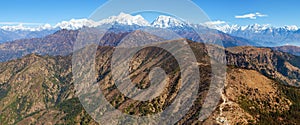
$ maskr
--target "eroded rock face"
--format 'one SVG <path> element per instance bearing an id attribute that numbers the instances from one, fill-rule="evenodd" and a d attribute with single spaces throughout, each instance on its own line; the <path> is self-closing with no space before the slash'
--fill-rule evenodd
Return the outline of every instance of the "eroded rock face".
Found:
<path id="1" fill-rule="evenodd" d="M 299 57 L 280 52 L 274 51 L 268 48 L 243 47 L 234 47 L 236 48 L 231 48 L 227 49 L 227 59 L 228 65 L 236 66 L 236 67 L 248 69 L 252 69 L 258 71 L 263 74 L 269 77 L 280 81 L 286 84 L 294 86 L 299 86 L 300 80 L 300 68 L 299 70 L 300 64 L 300 59 Z"/>

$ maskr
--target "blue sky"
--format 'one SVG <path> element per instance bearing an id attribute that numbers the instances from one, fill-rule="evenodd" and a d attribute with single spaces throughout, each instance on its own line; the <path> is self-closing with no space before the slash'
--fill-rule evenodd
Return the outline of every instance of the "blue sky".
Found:
<path id="1" fill-rule="evenodd" d="M 217 20 L 224 21 L 231 24 L 235 24 L 244 25 L 257 23 L 260 24 L 270 24 L 274 26 L 295 25 L 300 26 L 300 20 L 299 16 L 300 8 L 300 0 L 193 0 L 199 7 L 203 9 L 206 14 L 213 20 Z M 2 24 L 27 23 L 34 25 L 35 24 L 43 24 L 48 23 L 53 25 L 61 21 L 73 19 L 87 18 L 100 6 L 104 4 L 107 0 L 2 0 L 0 6 L 0 24 Z"/>

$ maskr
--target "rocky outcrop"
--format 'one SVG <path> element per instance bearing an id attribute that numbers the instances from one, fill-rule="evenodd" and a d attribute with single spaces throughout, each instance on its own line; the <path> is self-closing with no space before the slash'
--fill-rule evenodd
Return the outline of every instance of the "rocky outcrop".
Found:
<path id="1" fill-rule="evenodd" d="M 299 70 L 300 64 L 300 58 L 297 56 L 292 55 L 285 53 L 274 51 L 268 48 L 243 47 L 236 47 L 232 48 L 229 48 L 226 50 L 227 60 L 228 65 L 236 66 L 236 67 L 255 70 L 260 72 L 270 78 L 278 80 L 283 83 L 286 84 L 294 86 L 299 86 L 300 84 L 300 68 Z"/>

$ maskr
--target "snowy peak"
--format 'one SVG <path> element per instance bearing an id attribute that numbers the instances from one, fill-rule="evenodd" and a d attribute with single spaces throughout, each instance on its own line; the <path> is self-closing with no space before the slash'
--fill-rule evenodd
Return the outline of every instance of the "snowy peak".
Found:
<path id="1" fill-rule="evenodd" d="M 85 27 L 96 27 L 107 24 L 110 25 L 120 24 L 121 25 L 131 25 L 152 27 L 161 28 L 171 28 L 186 27 L 190 27 L 191 25 L 190 24 L 183 21 L 174 17 L 163 15 L 158 16 L 151 24 L 140 15 L 136 15 L 134 16 L 123 12 L 116 16 L 112 16 L 105 19 L 99 21 L 95 21 L 88 19 L 72 19 L 69 21 L 63 21 L 54 25 L 46 24 L 38 26 L 29 26 L 21 24 L 18 25 L 0 26 L 0 29 L 10 31 L 32 31 L 55 30 L 63 29 L 72 30 L 76 30 Z M 246 31 L 256 33 L 266 32 L 283 31 L 289 32 L 292 31 L 296 31 L 300 30 L 300 28 L 296 26 L 273 27 L 270 25 L 261 25 L 257 24 L 244 26 L 232 25 L 228 24 L 224 21 L 211 21 L 213 22 L 208 22 L 200 25 L 202 25 L 212 29 L 216 29 L 229 34 L 236 32 Z"/>
<path id="2" fill-rule="evenodd" d="M 254 25 L 242 26 L 241 25 L 241 29 L 244 30 L 261 31 L 264 30 L 271 28 L 271 25 L 267 24 L 262 25 L 258 24 L 252 24 Z"/>
<path id="3" fill-rule="evenodd" d="M 31 28 L 27 27 L 22 24 L 18 24 L 20 25 L 6 26 L 2 26 L 1 28 L 2 30 L 11 31 L 23 30 L 27 30 L 31 31 Z"/>
<path id="4" fill-rule="evenodd" d="M 147 21 L 140 15 L 133 16 L 129 14 L 121 13 L 117 16 L 112 16 L 107 19 L 105 19 L 99 22 L 101 24 L 115 24 L 132 25 L 144 26 L 148 26 L 150 25 L 148 21 Z"/>
<path id="5" fill-rule="evenodd" d="M 109 24 L 111 25 L 115 24 L 130 25 L 146 26 L 150 26 L 150 23 L 147 21 L 140 15 L 133 16 L 129 14 L 123 13 L 121 13 L 117 16 L 112 16 L 107 18 L 100 21 L 95 21 L 88 19 L 72 19 L 69 21 L 63 21 L 53 26 L 52 26 L 49 24 L 47 24 L 39 26 L 31 27 L 22 25 L 22 24 L 11 26 L 4 26 L 0 27 L 0 29 L 4 30 L 15 31 L 19 30 L 30 31 L 39 31 L 43 30 L 60 29 L 74 30 L 79 29 L 85 27 L 95 27 L 100 26 L 105 24 Z"/>
<path id="6" fill-rule="evenodd" d="M 285 26 L 282 28 L 292 31 L 296 31 L 300 29 L 299 27 L 295 25 L 290 25 L 292 26 Z"/>
<path id="7" fill-rule="evenodd" d="M 123 13 L 121 13 L 117 16 L 112 16 L 97 22 L 91 20 L 85 19 L 81 19 L 77 20 L 73 19 L 69 21 L 64 21 L 56 25 L 55 28 L 68 29 L 77 29 L 81 28 L 85 26 L 88 27 L 95 27 L 107 24 L 110 25 L 118 24 L 125 25 L 131 25 L 144 26 L 148 26 L 160 28 L 180 27 L 183 27 L 187 24 L 175 18 L 168 16 L 164 16 L 162 15 L 156 18 L 151 24 L 140 15 L 136 15 L 134 16 L 129 14 Z"/>
<path id="8" fill-rule="evenodd" d="M 255 33 L 260 33 L 264 31 L 268 30 L 272 32 L 274 28 L 275 27 L 270 26 L 272 25 L 266 24 L 262 25 L 258 24 L 252 24 L 254 25 L 240 26 L 238 29 L 238 30 L 243 31 L 247 31 Z"/>
<path id="9" fill-rule="evenodd" d="M 151 25 L 140 15 L 133 16 L 129 14 L 121 13 L 117 16 L 112 16 L 97 22 L 92 20 L 84 19 L 79 19 L 77 20 L 73 19 L 69 21 L 64 21 L 60 23 L 59 23 L 55 26 L 56 28 L 65 29 L 79 29 L 83 27 L 95 27 L 107 24 L 111 25 L 115 24 L 130 25 L 147 26 Z"/>
<path id="10" fill-rule="evenodd" d="M 46 24 L 38 26 L 32 27 L 21 24 L 16 25 L 2 26 L 0 28 L 1 30 L 12 31 L 33 31 L 31 32 L 36 31 L 49 30 L 53 29 L 51 25 L 50 24 Z"/>
<path id="11" fill-rule="evenodd" d="M 154 20 L 151 24 L 151 26 L 159 28 L 163 28 L 178 27 L 183 27 L 187 25 L 186 23 L 180 20 L 170 16 L 166 16 L 162 15 L 160 16 Z"/>
<path id="12" fill-rule="evenodd" d="M 242 26 L 236 25 L 231 25 L 224 23 L 226 24 L 222 24 L 210 25 L 205 24 L 203 25 L 209 28 L 216 29 L 225 33 L 229 33 L 230 34 L 236 32 L 245 32 L 260 33 L 265 32 L 284 31 L 288 32 L 291 31 L 291 32 L 295 31 L 300 30 L 300 28 L 294 25 L 290 26 L 279 27 L 275 27 L 269 24 L 262 24 L 264 25 L 256 24 Z"/>
<path id="13" fill-rule="evenodd" d="M 206 25 L 210 28 L 216 29 L 232 36 L 243 38 L 247 39 L 255 43 L 256 45 L 269 47 L 274 46 L 292 45 L 296 45 L 299 46 L 299 35 L 300 31 L 299 27 L 295 26 L 291 26 L 275 27 L 268 24 L 264 25 L 256 24 L 243 26 L 235 25 L 230 25 L 226 23 L 214 23 L 217 25 Z M 212 23 L 207 23 L 210 24 L 214 24 Z"/>
<path id="14" fill-rule="evenodd" d="M 90 27 L 95 27 L 99 25 L 100 24 L 92 20 L 84 19 L 72 19 L 69 21 L 63 21 L 55 25 L 54 28 L 66 29 L 71 30 L 79 29 L 85 26 Z"/>
<path id="15" fill-rule="evenodd" d="M 255 24 L 253 25 L 245 26 L 241 26 L 241 29 L 244 31 L 251 31 L 256 33 L 260 33 L 265 31 L 272 32 L 281 32 L 283 31 L 288 32 L 292 31 L 291 32 L 299 30 L 300 29 L 296 26 L 292 26 L 276 27 L 272 26 L 268 24 L 263 25 Z"/>

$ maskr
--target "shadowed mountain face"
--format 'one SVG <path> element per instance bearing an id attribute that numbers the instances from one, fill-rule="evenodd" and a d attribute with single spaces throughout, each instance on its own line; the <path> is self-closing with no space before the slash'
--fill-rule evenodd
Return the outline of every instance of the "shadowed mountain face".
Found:
<path id="1" fill-rule="evenodd" d="M 1 108 L 0 110 L 1 114 L 0 118 L 2 123 L 7 124 L 42 124 L 47 123 L 60 124 L 65 123 L 69 124 L 80 123 L 95 123 L 84 111 L 74 93 L 75 92 L 72 78 L 70 56 L 64 57 L 43 57 L 32 54 L 19 59 L 0 64 L 1 68 L 1 94 L 0 102 Z M 140 102 L 131 100 L 118 92 L 116 88 L 112 84 L 110 64 L 112 55 L 114 48 L 110 47 L 99 47 L 97 54 L 97 67 L 96 67 L 99 84 L 105 94 L 106 98 L 110 101 L 113 106 L 127 114 L 145 115 L 152 114 L 161 111 L 172 102 L 178 91 L 178 87 L 180 76 L 178 64 L 172 55 L 162 49 L 156 48 L 146 48 L 140 51 L 133 58 L 130 72 L 132 81 L 140 88 L 147 88 L 150 82 L 148 78 L 149 73 L 148 70 L 154 67 L 164 67 L 170 79 L 166 86 L 167 90 L 162 93 L 159 97 L 147 102 Z M 209 61 L 204 49 L 197 50 L 202 57 L 198 59 L 202 78 L 200 83 L 202 88 L 199 92 L 199 97 L 203 97 L 208 89 L 210 69 Z M 200 107 L 202 98 L 198 98 L 197 102 L 189 112 L 191 114 L 195 114 Z M 181 123 L 190 122 L 190 116 L 187 116 L 179 122 Z M 149 107 L 152 102 L 155 105 Z M 199 47 L 203 48 L 205 46 L 201 45 Z M 131 108 L 133 106 L 140 108 Z"/>
<path id="2" fill-rule="evenodd" d="M 70 56 L 64 57 L 52 57 L 46 56 L 44 57 L 32 54 L 22 58 L 22 59 L 15 60 L 0 64 L 1 79 L 0 82 L 0 114 L 1 124 L 21 124 L 19 125 L 28 124 L 73 124 L 77 123 L 84 124 L 97 124 L 92 119 L 84 110 L 80 102 L 75 96 L 75 92 L 72 78 L 71 67 L 71 60 Z"/>
<path id="3" fill-rule="evenodd" d="M 222 27 L 224 28 L 216 28 L 219 29 L 233 36 L 245 38 L 250 40 L 260 45 L 261 46 L 267 47 L 271 47 L 289 45 L 299 45 L 300 36 L 300 32 L 299 27 L 295 26 L 273 27 L 269 25 L 265 25 L 253 24 L 255 25 L 241 26 L 236 26 L 238 25 L 226 27 L 229 25 Z"/>
<path id="4" fill-rule="evenodd" d="M 281 82 L 286 84 L 295 86 L 299 86 L 300 72 L 300 58 L 297 56 L 292 55 L 285 53 L 277 51 L 273 51 L 272 49 L 266 48 L 244 47 L 236 47 L 234 48 L 228 48 L 227 51 L 227 57 L 228 65 L 232 65 L 237 67 L 256 70 L 269 77 L 273 79 L 279 80 Z"/>
<path id="5" fill-rule="evenodd" d="M 78 33 L 83 32 L 80 30 L 59 30 L 53 34 L 42 38 L 37 38 L 17 40 L 16 41 L 8 42 L 0 44 L 0 62 L 8 61 L 14 59 L 20 58 L 26 55 L 34 53 L 41 55 L 48 55 L 55 56 L 60 55 L 64 56 L 72 53 L 74 44 L 76 40 Z M 257 45 L 248 40 L 241 38 L 231 36 L 227 34 L 210 29 L 202 27 L 198 27 L 195 29 L 200 31 L 199 34 L 192 29 L 169 29 L 173 32 L 177 34 L 179 38 L 184 38 L 199 42 L 203 42 L 204 41 L 208 43 L 222 43 L 224 47 L 245 46 L 254 46 Z M 107 31 L 107 32 L 98 28 L 85 28 L 81 30 L 86 31 L 93 33 L 100 34 L 97 36 L 103 36 L 101 40 L 98 41 L 100 46 L 110 46 L 114 47 L 119 45 L 123 38 L 124 38 L 129 34 L 135 33 L 140 36 L 147 35 L 150 37 L 157 37 L 157 35 L 143 31 L 146 33 L 139 33 L 133 30 L 137 28 L 132 28 L 128 26 L 115 26 Z M 161 41 L 166 40 L 176 40 L 174 39 L 168 39 L 169 36 L 164 36 L 157 39 Z M 164 34 L 159 32 L 156 34 Z M 124 30 L 126 29 L 133 29 L 131 30 Z"/>
<path id="6" fill-rule="evenodd" d="M 283 124 L 295 124 L 300 123 L 299 113 L 300 89 L 283 85 L 286 84 L 297 86 L 299 82 L 299 57 L 276 51 L 266 48 L 242 47 L 235 47 L 226 50 L 228 65 L 229 65 L 226 85 L 219 106 L 215 111 L 204 123 L 208 124 L 215 123 L 265 123 L 268 121 L 277 121 Z M 75 95 L 74 82 L 72 78 L 71 65 L 72 67 L 71 56 L 58 57 L 46 56 L 40 56 L 32 54 L 19 59 L 6 62 L 0 64 L 0 117 L 1 123 L 8 124 L 97 124 L 84 110 L 78 99 Z M 99 47 L 96 56 L 96 77 L 99 85 L 105 96 L 113 106 L 124 113 L 143 116 L 157 113 L 165 109 L 171 103 L 178 93 L 178 84 L 180 84 L 180 69 L 174 57 L 169 53 L 159 48 L 152 47 L 146 48 L 140 51 L 133 56 L 129 70 L 131 79 L 136 86 L 140 88 L 145 88 L 149 87 L 149 70 L 155 67 L 163 67 L 169 77 L 169 81 L 165 90 L 158 97 L 146 102 L 142 102 L 131 100 L 120 93 L 114 85 L 112 80 L 111 63 L 114 47 Z M 190 41 L 188 42 L 196 56 L 201 78 L 198 96 L 192 107 L 185 116 L 177 124 L 182 124 L 203 123 L 198 120 L 199 112 L 203 103 L 209 87 L 211 78 L 211 70 L 210 59 L 203 44 Z M 215 46 L 215 51 L 222 48 Z M 214 56 L 218 56 L 217 52 Z"/>
<path id="7" fill-rule="evenodd" d="M 18 40 L 11 42 L 0 44 L 0 61 L 2 62 L 7 61 L 13 59 L 19 58 L 26 55 L 34 53 L 42 55 L 54 55 L 52 56 L 59 55 L 67 55 L 71 53 L 73 49 L 73 45 L 77 35 L 78 31 L 74 31 L 62 30 L 50 35 L 43 38 L 38 38 L 28 39 Z"/>
<path id="8" fill-rule="evenodd" d="M 55 29 L 51 30 L 32 31 L 16 30 L 12 30 L 14 31 L 0 29 L 0 43 L 8 42 L 20 39 L 26 39 L 37 38 L 41 38 L 49 35 L 54 33 L 55 32 L 57 31 Z"/>
<path id="9" fill-rule="evenodd" d="M 279 47 L 274 47 L 271 49 L 275 50 L 289 53 L 295 55 L 300 56 L 300 47 L 296 46 L 281 46 Z"/>

